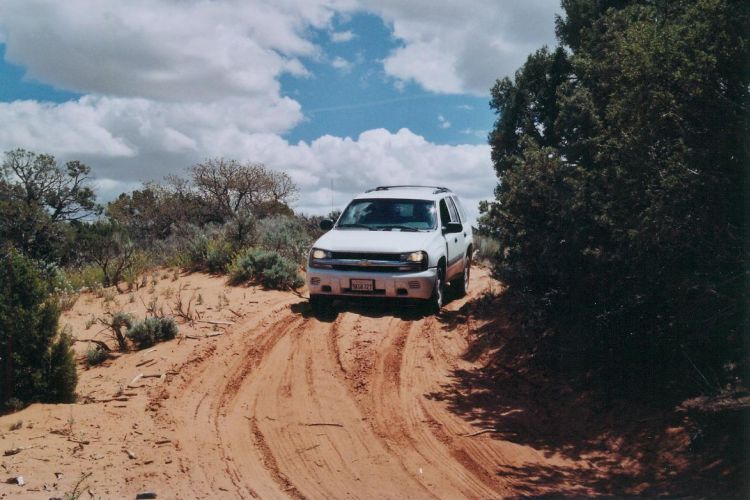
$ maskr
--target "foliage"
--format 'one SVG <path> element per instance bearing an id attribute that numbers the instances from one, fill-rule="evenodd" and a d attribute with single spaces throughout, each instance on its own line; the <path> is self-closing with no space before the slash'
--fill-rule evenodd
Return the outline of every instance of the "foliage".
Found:
<path id="1" fill-rule="evenodd" d="M 65 280 L 74 291 L 79 291 L 83 288 L 93 289 L 98 286 L 101 286 L 104 281 L 104 275 L 101 267 L 95 264 L 86 264 L 79 266 L 72 266 L 64 268 L 63 272 L 65 276 Z"/>
<path id="2" fill-rule="evenodd" d="M 227 240 L 222 229 L 209 227 L 204 230 L 197 229 L 186 241 L 186 256 L 187 268 L 191 270 L 202 270 L 214 273 L 223 273 L 232 260 L 235 252 L 233 243 Z"/>
<path id="3" fill-rule="evenodd" d="M 261 220 L 258 226 L 258 242 L 261 247 L 267 250 L 273 251 L 290 260 L 301 264 L 305 261 L 307 252 L 312 242 L 311 238 L 304 223 L 300 218 L 283 215 L 276 215 Z"/>
<path id="4" fill-rule="evenodd" d="M 242 164 L 236 161 L 221 158 L 207 160 L 191 167 L 192 182 L 198 194 L 206 205 L 213 220 L 229 223 L 234 230 L 231 234 L 233 240 L 239 243 L 248 243 L 247 238 L 252 229 L 253 220 L 276 214 L 292 214 L 287 204 L 295 198 L 297 189 L 291 179 L 286 173 L 273 171 L 258 163 Z"/>
<path id="5" fill-rule="evenodd" d="M 136 323 L 128 330 L 127 335 L 136 345 L 139 349 L 143 349 L 152 346 L 157 343 L 175 338 L 178 331 L 178 327 L 174 319 L 170 317 L 148 317 L 141 321 Z"/>
<path id="6" fill-rule="evenodd" d="M 236 256 L 229 268 L 230 283 L 237 284 L 249 281 L 254 281 L 267 288 L 274 289 L 294 289 L 302 286 L 303 281 L 299 274 L 297 264 L 272 251 L 251 248 Z"/>
<path id="7" fill-rule="evenodd" d="M 133 269 L 139 263 L 137 249 L 131 240 L 126 230 L 116 222 L 100 220 L 89 224 L 82 224 L 78 230 L 78 240 L 83 254 L 100 267 L 103 277 L 102 285 L 106 287 L 115 286 L 118 292 L 123 293 L 120 284 L 128 273 L 135 274 L 143 269 Z"/>
<path id="8" fill-rule="evenodd" d="M 78 161 L 69 161 L 61 168 L 53 156 L 18 149 L 6 152 L 0 171 L 0 240 L 9 241 L 26 254 L 34 258 L 60 262 L 66 257 L 63 251 L 70 236 L 68 222 L 74 222 L 100 212 L 100 208 L 95 202 L 95 195 L 89 184 L 90 168 Z"/>
<path id="9" fill-rule="evenodd" d="M 474 250 L 473 254 L 474 258 L 480 261 L 492 263 L 496 262 L 499 257 L 500 245 L 498 241 L 493 238 L 488 236 L 484 236 L 480 234 L 476 234 L 474 237 Z"/>
<path id="10" fill-rule="evenodd" d="M 192 188 L 186 180 L 176 177 L 168 177 L 163 185 L 153 182 L 144 183 L 141 189 L 128 193 L 121 193 L 118 198 L 107 205 L 106 213 L 109 219 L 115 221 L 126 229 L 131 238 L 143 245 L 149 244 L 156 240 L 163 240 L 176 233 L 179 227 L 189 224 L 203 225 L 212 221 L 205 203 Z"/>
<path id="11" fill-rule="evenodd" d="M 88 366 L 94 366 L 98 365 L 102 363 L 107 359 L 108 355 L 104 349 L 97 345 L 93 345 L 87 349 L 86 354 L 86 361 Z"/>
<path id="12" fill-rule="evenodd" d="M 687 377 L 706 390 L 723 382 L 722 366 L 742 356 L 745 265 L 747 254 L 743 247 L 744 176 L 748 158 L 745 142 L 748 135 L 748 38 L 750 19 L 748 3 L 729 0 L 662 2 L 564 0 L 565 17 L 557 20 L 557 35 L 568 48 L 542 49 L 531 55 L 512 81 L 506 77 L 493 87 L 491 106 L 499 115 L 490 139 L 493 161 L 500 181 L 494 203 L 483 206 L 479 230 L 501 242 L 496 271 L 513 289 L 527 293 L 558 334 L 546 336 L 542 350 L 551 359 L 572 359 L 563 353 L 581 350 L 574 362 L 604 372 L 612 386 L 625 382 L 651 388 L 657 379 L 664 390 L 670 382 Z"/>
<path id="13" fill-rule="evenodd" d="M 134 319 L 131 314 L 120 311 L 113 313 L 108 313 L 105 318 L 99 318 L 99 322 L 110 330 L 113 338 L 116 340 L 120 351 L 127 351 L 128 347 L 126 341 L 126 331 L 133 327 Z"/>
<path id="14" fill-rule="evenodd" d="M 77 383 L 77 374 L 74 353 L 72 349 L 73 339 L 68 333 L 61 333 L 53 343 L 44 359 L 45 363 L 47 384 L 45 394 L 43 399 L 48 402 L 65 402 L 69 403 L 75 401 L 75 391 Z"/>
<path id="15" fill-rule="evenodd" d="M 8 408 L 35 401 L 56 402 L 69 402 L 74 399 L 77 379 L 70 338 L 67 334 L 57 335 L 59 309 L 50 289 L 47 278 L 39 267 L 31 260 L 14 249 L 4 250 L 0 256 L 0 361 L 3 374 L 0 385 L 0 405 Z"/>
<path id="16" fill-rule="evenodd" d="M 157 265 L 154 258 L 150 252 L 136 249 L 133 253 L 128 264 L 122 274 L 122 279 L 128 284 L 128 290 L 138 290 L 140 281 L 146 272 Z"/>

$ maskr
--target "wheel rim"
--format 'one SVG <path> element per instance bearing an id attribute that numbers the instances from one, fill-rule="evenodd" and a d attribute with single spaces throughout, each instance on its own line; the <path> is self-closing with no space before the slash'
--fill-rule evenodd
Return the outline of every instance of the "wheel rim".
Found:
<path id="1" fill-rule="evenodd" d="M 466 264 L 464 268 L 464 282 L 463 284 L 464 288 L 464 292 L 468 292 L 469 287 L 470 273 L 470 261 L 467 260 Z"/>
<path id="2" fill-rule="evenodd" d="M 436 293 L 435 304 L 439 310 L 443 304 L 443 282 L 442 273 L 438 273 L 436 285 Z"/>

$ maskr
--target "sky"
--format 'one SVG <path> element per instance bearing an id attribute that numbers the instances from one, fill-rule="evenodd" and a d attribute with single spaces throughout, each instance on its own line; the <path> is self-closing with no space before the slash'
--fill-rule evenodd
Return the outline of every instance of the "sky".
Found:
<path id="1" fill-rule="evenodd" d="M 486 139 L 496 117 L 489 107 L 490 89 L 497 79 L 513 75 L 529 54 L 545 45 L 554 45 L 554 15 L 560 13 L 559 0 L 161 0 L 1 0 L 0 17 L 0 150 L 20 148 L 55 155 L 60 162 L 77 159 L 91 166 L 101 203 L 170 174 L 186 175 L 189 167 L 203 160 L 218 157 L 256 163 L 290 174 L 300 191 L 293 207 L 300 212 L 319 215 L 344 206 L 353 195 L 381 184 L 422 184 L 446 186 L 458 193 L 474 218 L 479 200 L 492 198 L 496 180 Z"/>

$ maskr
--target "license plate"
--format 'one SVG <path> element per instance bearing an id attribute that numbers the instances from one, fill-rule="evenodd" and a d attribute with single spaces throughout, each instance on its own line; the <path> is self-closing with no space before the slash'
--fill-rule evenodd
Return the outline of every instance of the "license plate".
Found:
<path id="1" fill-rule="evenodd" d="M 365 280 L 351 279 L 350 282 L 350 289 L 353 291 L 374 291 L 374 280 Z"/>

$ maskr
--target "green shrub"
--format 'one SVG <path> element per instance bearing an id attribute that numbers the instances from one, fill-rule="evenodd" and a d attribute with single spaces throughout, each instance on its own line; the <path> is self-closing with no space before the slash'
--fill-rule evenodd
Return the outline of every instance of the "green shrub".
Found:
<path id="1" fill-rule="evenodd" d="M 277 215 L 261 220 L 258 226 L 258 242 L 264 249 L 277 252 L 284 257 L 297 263 L 303 263 L 312 240 L 308 232 L 304 221 L 298 218 L 284 215 Z"/>
<path id="2" fill-rule="evenodd" d="M 95 366 L 100 364 L 107 359 L 107 355 L 106 351 L 99 346 L 96 345 L 89 348 L 86 353 L 86 361 L 88 366 Z"/>
<path id="3" fill-rule="evenodd" d="M 231 262 L 234 254 L 234 246 L 219 233 L 212 234 L 206 232 L 195 235 L 187 244 L 187 254 L 188 268 L 192 270 L 203 270 L 214 273 L 223 273 Z"/>
<path id="4" fill-rule="evenodd" d="M 99 266 L 92 264 L 83 266 L 67 268 L 63 271 L 67 281 L 74 290 L 80 290 L 85 287 L 92 289 L 98 286 L 101 286 L 104 281 L 104 274 L 102 270 Z"/>
<path id="5" fill-rule="evenodd" d="M 123 278 L 128 285 L 129 290 L 137 289 L 139 277 L 145 273 L 150 268 L 155 266 L 155 260 L 148 252 L 140 251 L 136 251 L 133 255 L 131 260 L 123 273 Z"/>
<path id="6" fill-rule="evenodd" d="M 212 273 L 225 273 L 227 267 L 231 262 L 234 255 L 234 249 L 232 244 L 225 240 L 210 240 L 207 245 L 205 259 L 205 266 L 208 271 Z"/>
<path id="7" fill-rule="evenodd" d="M 498 182 L 495 202 L 480 204 L 479 228 L 501 242 L 495 270 L 510 290 L 526 294 L 534 306 L 526 315 L 544 317 L 535 358 L 585 376 L 586 383 L 600 383 L 610 396 L 615 393 L 667 399 L 738 383 L 740 374 L 727 368 L 747 361 L 747 255 L 747 191 L 750 84 L 747 3 L 719 0 L 694 2 L 562 2 L 565 14 L 558 18 L 556 30 L 561 44 L 555 49 L 542 48 L 530 56 L 514 77 L 498 80 L 490 92 L 497 119 L 489 137 Z"/>
<path id="8" fill-rule="evenodd" d="M 45 277 L 55 297 L 57 298 L 59 307 L 63 311 L 70 310 L 75 304 L 80 296 L 79 289 L 73 286 L 64 270 L 56 265 L 48 265 L 44 271 Z"/>
<path id="9" fill-rule="evenodd" d="M 140 350 L 151 346 L 157 343 L 175 338 L 178 331 L 178 327 L 174 319 L 170 317 L 149 317 L 135 324 L 128 330 L 127 335 L 136 345 Z"/>
<path id="10" fill-rule="evenodd" d="M 59 307 L 50 287 L 48 278 L 33 261 L 14 250 L 9 250 L 0 255 L 0 367 L 4 376 L 0 380 L 0 407 L 12 408 L 35 401 L 52 402 L 69 402 L 74 399 L 77 380 L 75 362 L 71 348 L 71 337 L 65 333 L 58 335 Z"/>
<path id="11" fill-rule="evenodd" d="M 273 289 L 295 289 L 303 286 L 303 279 L 299 276 L 297 264 L 284 258 L 280 258 L 269 267 L 262 270 L 257 280 L 265 287 Z"/>
<path id="12" fill-rule="evenodd" d="M 270 253 L 253 249 L 249 249 L 237 255 L 228 268 L 229 282 L 234 285 L 246 282 L 254 278 L 258 264 L 259 252 Z"/>
<path id="13" fill-rule="evenodd" d="M 302 286 L 303 281 L 298 272 L 297 264 L 283 257 L 276 252 L 251 248 L 237 256 L 229 267 L 230 283 L 237 284 L 249 281 L 254 281 L 267 288 L 276 289 L 293 289 Z"/>
<path id="14" fill-rule="evenodd" d="M 163 260 L 163 264 L 167 265 L 169 267 L 174 267 L 182 269 L 191 269 L 191 259 L 189 253 L 185 251 L 176 251 L 170 254 L 166 254 Z"/>
<path id="15" fill-rule="evenodd" d="M 47 354 L 45 361 L 47 373 L 47 383 L 45 394 L 43 398 L 44 401 L 69 403 L 75 401 L 75 390 L 77 383 L 77 374 L 74 353 L 72 349 L 73 338 L 69 335 L 63 332 L 53 344 Z"/>
<path id="16" fill-rule="evenodd" d="M 500 254 L 500 243 L 495 239 L 491 237 L 475 234 L 474 239 L 475 250 L 474 251 L 474 257 L 478 260 L 492 263 L 496 262 Z"/>
<path id="17" fill-rule="evenodd" d="M 133 316 L 128 313 L 120 311 L 109 315 L 110 319 L 101 319 L 100 322 L 111 330 L 113 338 L 117 341 L 119 349 L 122 351 L 127 351 L 127 345 L 125 339 L 126 334 L 122 329 L 129 329 L 133 326 L 134 320 Z"/>

